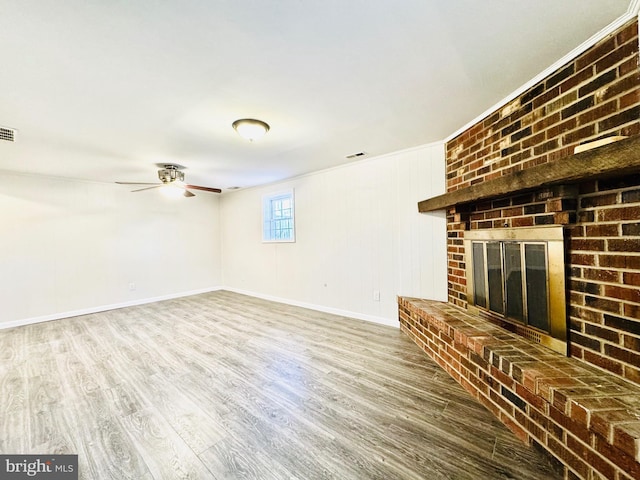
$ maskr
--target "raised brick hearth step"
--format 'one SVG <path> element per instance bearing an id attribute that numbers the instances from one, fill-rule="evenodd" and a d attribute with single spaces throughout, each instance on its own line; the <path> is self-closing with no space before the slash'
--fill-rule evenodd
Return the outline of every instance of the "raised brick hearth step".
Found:
<path id="1" fill-rule="evenodd" d="M 448 303 L 403 297 L 398 297 L 400 326 L 419 346 L 469 392 L 492 412 L 521 439 L 551 454 L 566 465 L 566 478 L 581 478 L 640 479 L 640 387 L 575 359 L 566 357 L 509 332 L 485 320 Z"/>

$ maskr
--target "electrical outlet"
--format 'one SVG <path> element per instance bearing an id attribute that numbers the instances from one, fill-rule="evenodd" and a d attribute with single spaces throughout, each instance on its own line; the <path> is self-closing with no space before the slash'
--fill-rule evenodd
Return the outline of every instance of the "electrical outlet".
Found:
<path id="1" fill-rule="evenodd" d="M 379 302 L 380 300 L 380 291 L 378 290 L 374 290 L 373 293 L 373 300 Z"/>
<path id="2" fill-rule="evenodd" d="M 136 284 L 134 282 L 130 282 L 128 288 L 129 286 L 129 291 L 135 291 L 136 289 Z"/>

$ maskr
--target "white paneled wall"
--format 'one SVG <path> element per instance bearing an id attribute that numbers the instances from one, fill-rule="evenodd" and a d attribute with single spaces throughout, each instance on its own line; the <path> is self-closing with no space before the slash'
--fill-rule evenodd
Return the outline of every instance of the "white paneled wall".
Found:
<path id="1" fill-rule="evenodd" d="M 167 199 L 157 191 L 132 193 L 124 186 L 84 182 L 3 172 L 3 181 L 0 185 L 0 210 L 2 214 L 0 239 L 0 328 L 81 313 L 211 289 L 221 284 L 219 216 L 219 198 L 212 194 L 200 194 L 190 199 Z"/>
<path id="2" fill-rule="evenodd" d="M 444 214 L 418 214 L 416 202 L 444 192 L 444 145 L 435 144 L 362 161 L 268 186 L 228 193 L 221 197 L 202 193 L 191 199 L 166 199 L 157 190 L 132 194 L 123 186 L 4 172 L 0 192 L 1 225 L 0 239 L 0 328 L 215 289 L 221 286 L 255 295 L 397 326 L 396 313 L 396 294 L 446 300 L 446 230 Z M 296 207 L 296 242 L 287 244 L 261 243 L 261 195 L 286 188 L 295 188 Z M 374 292 L 379 292 L 380 300 L 374 300 Z"/>
<path id="3" fill-rule="evenodd" d="M 396 294 L 446 300 L 446 227 L 444 213 L 418 214 L 417 201 L 445 192 L 444 145 L 439 143 L 366 160 L 304 176 L 277 184 L 225 194 L 221 200 L 222 261 L 225 287 L 250 294 L 393 325 L 397 325 Z M 261 196 L 285 188 L 294 188 L 296 204 L 296 242 L 292 244 L 270 244 L 261 242 Z M 380 301 L 374 300 L 374 292 L 380 292 Z"/>

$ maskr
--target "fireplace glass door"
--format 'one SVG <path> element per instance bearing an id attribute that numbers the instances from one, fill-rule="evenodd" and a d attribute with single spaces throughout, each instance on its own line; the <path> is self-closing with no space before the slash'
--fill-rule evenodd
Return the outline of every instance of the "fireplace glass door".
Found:
<path id="1" fill-rule="evenodd" d="M 472 241 L 474 292 L 474 304 L 522 324 L 531 326 L 549 333 L 548 283 L 547 248 L 545 243 L 502 241 Z"/>
<path id="2" fill-rule="evenodd" d="M 501 325 L 509 324 L 515 332 L 559 351 L 566 352 L 566 318 L 564 292 L 564 256 L 562 227 L 543 227 L 539 228 L 516 229 L 474 230 L 465 232 L 465 250 L 468 256 L 467 265 L 468 302 L 473 308 L 486 312 L 490 319 L 498 320 Z"/>

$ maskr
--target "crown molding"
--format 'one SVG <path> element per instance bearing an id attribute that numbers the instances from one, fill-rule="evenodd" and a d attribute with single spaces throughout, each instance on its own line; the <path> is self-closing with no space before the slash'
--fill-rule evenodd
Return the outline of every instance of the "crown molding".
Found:
<path id="1" fill-rule="evenodd" d="M 626 13 L 621 16 L 578 46 L 526 83 L 506 97 L 501 100 L 447 137 L 442 141 L 448 142 L 507 104 L 550 75 L 570 61 L 574 59 L 608 35 L 612 33 L 630 20 L 640 18 L 640 0 L 632 0 L 628 8 Z"/>

